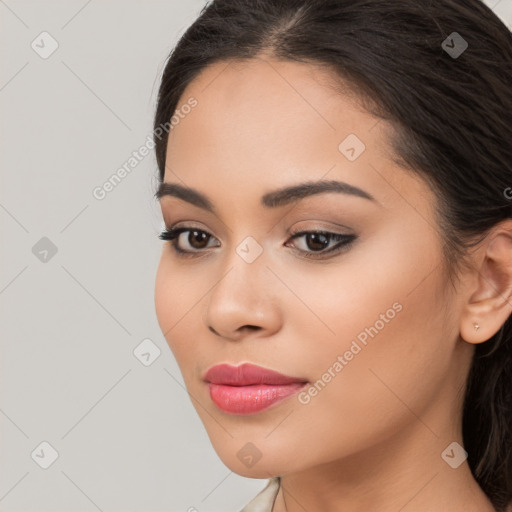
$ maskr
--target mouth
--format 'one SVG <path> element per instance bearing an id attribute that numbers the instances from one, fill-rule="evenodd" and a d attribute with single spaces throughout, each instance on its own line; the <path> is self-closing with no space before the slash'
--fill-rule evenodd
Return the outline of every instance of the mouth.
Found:
<path id="1" fill-rule="evenodd" d="M 252 414 L 263 410 L 298 392 L 308 384 L 307 379 L 289 376 L 258 366 L 246 363 L 237 367 L 226 364 L 222 364 L 211 367 L 204 376 L 204 380 L 208 385 L 210 396 L 214 404 L 222 411 L 237 415 Z"/>

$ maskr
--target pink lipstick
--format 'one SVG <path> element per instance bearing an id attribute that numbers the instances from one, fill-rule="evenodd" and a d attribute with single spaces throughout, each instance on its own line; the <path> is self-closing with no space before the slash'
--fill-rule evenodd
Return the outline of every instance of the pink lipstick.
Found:
<path id="1" fill-rule="evenodd" d="M 232 414 L 251 414 L 263 410 L 297 392 L 307 384 L 307 379 L 288 376 L 279 373 L 259 366 L 246 363 L 239 366 L 232 366 L 228 364 L 215 365 L 206 372 L 204 379 L 208 384 L 211 399 L 219 409 Z"/>

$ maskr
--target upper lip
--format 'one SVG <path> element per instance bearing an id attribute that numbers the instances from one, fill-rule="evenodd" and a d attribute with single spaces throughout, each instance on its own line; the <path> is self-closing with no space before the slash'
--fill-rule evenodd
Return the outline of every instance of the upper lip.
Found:
<path id="1" fill-rule="evenodd" d="M 278 385 L 282 385 L 294 383 L 304 383 L 308 381 L 302 378 L 284 375 L 269 369 L 247 363 L 238 366 L 234 366 L 227 364 L 220 364 L 212 367 L 204 374 L 204 380 L 216 384 L 220 384 L 236 386 L 243 386 L 259 384 Z"/>

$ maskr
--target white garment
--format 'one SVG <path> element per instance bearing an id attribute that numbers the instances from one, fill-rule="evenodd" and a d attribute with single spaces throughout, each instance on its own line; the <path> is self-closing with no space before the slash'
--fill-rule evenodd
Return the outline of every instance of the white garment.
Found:
<path id="1" fill-rule="evenodd" d="M 269 478 L 267 486 L 257 495 L 242 509 L 238 512 L 271 512 L 280 487 L 280 477 Z"/>

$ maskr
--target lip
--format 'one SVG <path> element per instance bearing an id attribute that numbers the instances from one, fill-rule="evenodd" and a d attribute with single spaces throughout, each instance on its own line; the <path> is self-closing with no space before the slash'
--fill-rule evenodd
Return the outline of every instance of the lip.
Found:
<path id="1" fill-rule="evenodd" d="M 238 366 L 232 366 L 228 364 L 215 365 L 206 372 L 204 379 L 208 384 L 211 399 L 218 408 L 225 412 L 239 415 L 257 413 L 298 392 L 309 383 L 306 379 L 284 375 L 269 369 L 247 363 Z"/>
<path id="2" fill-rule="evenodd" d="M 266 368 L 248 363 L 245 363 L 238 366 L 234 366 L 227 364 L 220 364 L 212 367 L 204 374 L 204 380 L 210 383 L 234 386 L 248 386 L 257 384 L 276 385 L 284 385 L 296 383 L 306 383 L 307 379 L 285 375 Z"/>

